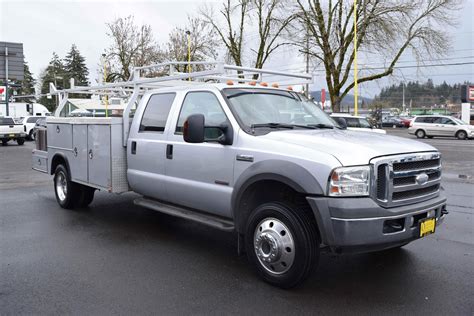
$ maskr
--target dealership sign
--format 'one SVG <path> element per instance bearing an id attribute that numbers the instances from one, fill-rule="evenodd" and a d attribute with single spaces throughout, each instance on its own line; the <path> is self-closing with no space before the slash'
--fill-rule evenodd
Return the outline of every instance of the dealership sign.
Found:
<path id="1" fill-rule="evenodd" d="M 5 101 L 6 93 L 6 87 L 4 86 L 0 86 L 0 100 L 1 102 Z"/>

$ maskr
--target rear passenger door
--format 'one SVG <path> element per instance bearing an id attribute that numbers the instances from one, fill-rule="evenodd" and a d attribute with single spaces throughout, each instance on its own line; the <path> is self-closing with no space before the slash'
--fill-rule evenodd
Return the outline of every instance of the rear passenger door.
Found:
<path id="1" fill-rule="evenodd" d="M 176 96 L 176 93 L 158 93 L 150 96 L 144 109 L 140 109 L 135 115 L 139 115 L 143 113 L 140 120 L 133 120 L 130 136 L 127 143 L 127 148 L 128 170 L 127 172 L 129 184 L 133 190 L 143 195 L 152 197 L 157 199 L 166 200 L 165 179 L 164 181 L 165 173 L 167 126 L 169 114 Z"/>
<path id="2" fill-rule="evenodd" d="M 423 124 L 421 124 L 425 131 L 427 135 L 434 136 L 439 136 L 438 134 L 439 132 L 436 127 L 434 123 L 436 117 L 423 117 Z"/>
<path id="3" fill-rule="evenodd" d="M 235 156 L 233 146 L 223 145 L 211 140 L 197 144 L 184 142 L 182 130 L 185 121 L 191 114 L 204 114 L 206 126 L 219 126 L 223 124 L 230 124 L 217 95 L 210 91 L 191 91 L 186 94 L 174 127 L 174 131 L 170 131 L 168 142 L 168 153 L 166 161 L 166 188 L 169 201 L 173 203 L 227 217 L 231 216 L 230 210 L 233 178 L 233 167 Z M 221 131 L 213 130 L 206 130 L 206 139 L 216 139 Z"/>

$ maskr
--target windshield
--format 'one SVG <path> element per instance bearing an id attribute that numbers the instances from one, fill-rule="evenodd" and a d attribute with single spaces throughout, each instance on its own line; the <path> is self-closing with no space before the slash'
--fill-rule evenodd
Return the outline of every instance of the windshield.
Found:
<path id="1" fill-rule="evenodd" d="M 312 102 L 294 92 L 278 90 L 246 88 L 234 89 L 224 89 L 223 93 L 229 101 L 232 110 L 246 130 L 252 130 L 255 128 L 277 128 L 281 127 L 286 128 L 333 128 L 338 125 L 324 112 L 316 105 Z"/>
<path id="2" fill-rule="evenodd" d="M 467 124 L 463 121 L 454 117 L 451 117 L 451 119 L 457 123 L 459 125 L 465 125 Z"/>

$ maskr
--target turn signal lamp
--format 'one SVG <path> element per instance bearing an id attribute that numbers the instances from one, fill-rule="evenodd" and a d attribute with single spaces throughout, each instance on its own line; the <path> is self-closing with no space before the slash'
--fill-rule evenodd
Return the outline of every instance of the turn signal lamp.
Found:
<path id="1" fill-rule="evenodd" d="M 278 83 L 273 83 L 271 86 L 274 88 L 279 88 L 279 87 Z"/>
<path id="2" fill-rule="evenodd" d="M 229 80 L 225 83 L 228 85 L 233 85 L 234 84 L 232 80 Z"/>

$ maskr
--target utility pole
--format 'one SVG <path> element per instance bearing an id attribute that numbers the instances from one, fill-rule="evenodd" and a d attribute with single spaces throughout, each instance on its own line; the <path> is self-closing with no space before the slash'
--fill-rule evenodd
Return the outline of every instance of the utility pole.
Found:
<path id="1" fill-rule="evenodd" d="M 357 48 L 357 1 L 359 0 L 354 0 L 354 53 L 354 113 L 357 117 L 358 113 L 358 75 Z"/>
<path id="2" fill-rule="evenodd" d="M 6 66 L 5 72 L 6 76 L 5 84 L 6 90 L 5 92 L 6 116 L 9 116 L 9 104 L 8 85 L 8 67 L 9 69 L 8 60 L 8 47 L 5 47 L 5 68 Z"/>
<path id="3" fill-rule="evenodd" d="M 190 61 L 191 63 L 191 36 L 190 38 L 191 33 L 188 29 L 186 32 L 187 37 L 188 59 L 188 73 L 190 73 L 192 71 Z M 188 81 L 191 81 L 191 77 L 190 78 L 189 76 Z"/>
<path id="4" fill-rule="evenodd" d="M 402 111 L 405 112 L 406 105 L 405 104 L 405 84 L 403 81 L 402 86 Z"/>
<path id="5" fill-rule="evenodd" d="M 306 73 L 309 73 L 309 29 L 307 25 L 306 34 Z M 309 97 L 309 85 L 310 84 L 306 83 L 305 90 L 305 94 L 308 99 Z"/>

